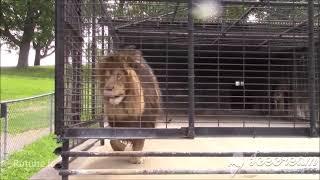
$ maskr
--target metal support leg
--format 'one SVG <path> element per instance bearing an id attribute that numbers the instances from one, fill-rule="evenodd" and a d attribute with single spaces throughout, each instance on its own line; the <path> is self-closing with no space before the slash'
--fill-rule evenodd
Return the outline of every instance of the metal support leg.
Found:
<path id="1" fill-rule="evenodd" d="M 100 139 L 100 144 L 101 146 L 105 145 L 105 139 Z M 99 121 L 99 126 L 102 128 L 104 128 L 104 123 L 102 120 L 100 123 Z"/>
<path id="2" fill-rule="evenodd" d="M 60 169 L 64 170 L 68 170 L 69 166 L 69 155 L 64 154 L 60 155 L 62 156 L 62 168 Z M 66 152 L 69 151 L 69 139 L 65 139 L 67 140 L 64 140 L 62 147 L 62 152 Z M 68 175 L 63 174 L 62 176 L 62 180 L 68 180 Z"/>

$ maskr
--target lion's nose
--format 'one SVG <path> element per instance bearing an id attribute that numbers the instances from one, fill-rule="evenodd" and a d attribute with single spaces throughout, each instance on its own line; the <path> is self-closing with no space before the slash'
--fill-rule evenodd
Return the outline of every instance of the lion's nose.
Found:
<path id="1" fill-rule="evenodd" d="M 105 89 L 104 92 L 104 96 L 108 97 L 112 97 L 113 95 L 112 89 Z"/>

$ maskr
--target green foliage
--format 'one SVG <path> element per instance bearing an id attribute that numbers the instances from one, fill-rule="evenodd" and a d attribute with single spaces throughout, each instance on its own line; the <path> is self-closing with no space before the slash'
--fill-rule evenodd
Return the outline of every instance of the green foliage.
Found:
<path id="1" fill-rule="evenodd" d="M 40 10 L 42 4 L 40 0 L 36 1 L 26 0 L 20 1 L 22 0 L 2 0 L 0 4 L 1 14 L 0 19 L 1 23 L 0 27 L 1 37 L 6 40 L 7 43 L 13 47 L 20 46 L 23 39 L 23 32 L 27 26 L 34 26 L 34 24 L 41 14 L 39 8 Z"/>
<path id="2" fill-rule="evenodd" d="M 2 180 L 22 180 L 30 178 L 33 174 L 37 172 L 42 168 L 46 166 L 57 157 L 53 152 L 58 145 L 55 140 L 53 135 L 49 135 L 42 138 L 31 144 L 26 146 L 24 149 L 9 156 L 8 160 L 5 162 L 1 168 L 0 176 Z"/>
<path id="3" fill-rule="evenodd" d="M 55 46 L 50 46 L 54 38 L 54 2 L 53 0 L 49 0 L 42 4 L 42 6 L 40 10 L 41 11 L 41 15 L 38 20 L 37 23 L 35 30 L 34 38 L 33 43 L 34 48 L 41 48 L 42 51 L 41 58 L 45 57 L 50 49 L 51 49 Z"/>
<path id="4" fill-rule="evenodd" d="M 29 51 L 29 47 L 25 44 L 30 44 L 33 40 L 35 47 L 42 48 L 47 47 L 43 50 L 43 54 L 47 53 L 47 48 L 51 43 L 54 37 L 54 22 L 54 0 L 2 0 L 0 4 L 0 23 L 0 36 L 5 42 L 7 44 L 16 49 L 24 47 L 24 52 Z M 19 57 L 19 63 L 26 64 L 25 62 L 28 58 L 24 56 Z M 25 63 L 20 62 L 21 61 Z"/>
<path id="5" fill-rule="evenodd" d="M 1 88 L 0 99 L 1 101 L 6 100 L 21 98 L 52 92 L 54 91 L 54 67 L 30 67 L 25 69 L 9 68 L 1 68 Z"/>

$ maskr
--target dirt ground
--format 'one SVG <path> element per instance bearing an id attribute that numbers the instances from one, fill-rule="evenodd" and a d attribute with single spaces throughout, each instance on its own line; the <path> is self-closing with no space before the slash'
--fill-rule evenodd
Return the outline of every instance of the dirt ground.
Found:
<path id="1" fill-rule="evenodd" d="M 266 159 L 252 158 L 242 158 L 240 153 L 239 157 L 221 158 L 195 157 L 191 158 L 181 157 L 177 158 L 155 157 L 147 157 L 142 165 L 134 165 L 128 163 L 128 158 L 122 157 L 110 157 L 78 158 L 70 164 L 70 169 L 153 169 L 157 168 L 164 169 L 203 169 L 226 168 L 230 169 L 230 174 L 224 175 L 134 175 L 119 175 L 97 176 L 71 176 L 70 180 L 80 180 L 121 179 L 298 179 L 320 179 L 319 174 L 303 175 L 299 174 L 295 175 L 282 175 L 252 174 L 242 175 L 233 173 L 239 168 L 236 167 L 248 168 L 293 168 L 305 167 L 315 168 L 319 168 L 319 158 L 307 158 L 301 159 L 297 158 L 291 159 L 291 164 L 284 156 L 281 163 L 277 163 L 276 159 L 271 159 L 271 163 L 267 163 Z M 317 152 L 320 150 L 319 145 L 319 138 L 240 138 L 224 138 L 199 138 L 192 140 L 147 140 L 144 151 L 196 151 L 208 152 L 231 151 L 313 151 Z M 52 168 L 53 163 L 31 178 L 32 180 L 49 179 L 60 179 L 57 171 Z M 97 152 L 111 151 L 110 145 L 107 141 L 105 146 L 101 146 L 97 143 L 90 151 L 99 151 Z"/>

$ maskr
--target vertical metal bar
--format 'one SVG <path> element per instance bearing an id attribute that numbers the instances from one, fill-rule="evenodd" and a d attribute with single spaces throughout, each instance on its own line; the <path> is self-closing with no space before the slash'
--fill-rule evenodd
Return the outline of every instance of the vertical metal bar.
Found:
<path id="1" fill-rule="evenodd" d="M 105 27 L 103 23 L 102 25 L 102 37 L 101 42 L 102 40 L 101 44 L 102 42 L 102 54 L 100 55 L 104 56 L 105 52 Z M 102 117 L 102 121 L 99 123 L 100 127 L 104 127 L 104 120 Z M 101 146 L 105 145 L 105 140 L 103 139 L 100 140 L 100 145 L 103 145 Z M 98 93 L 100 96 L 99 91 L 99 85 L 97 85 L 98 91 Z M 100 101 L 99 102 L 100 104 Z M 100 114 L 100 111 L 99 112 Z"/>
<path id="2" fill-rule="evenodd" d="M 68 170 L 69 166 L 69 155 L 63 154 L 62 156 L 61 154 L 62 160 L 62 168 L 60 169 L 64 170 Z M 66 152 L 69 151 L 69 139 L 65 139 L 62 145 L 62 152 Z M 62 180 L 68 180 L 68 175 L 62 175 Z"/>
<path id="3" fill-rule="evenodd" d="M 95 110 L 96 104 L 96 94 L 95 77 L 95 73 L 96 55 L 96 51 L 97 47 L 96 40 L 96 7 L 94 7 L 98 4 L 96 4 L 96 0 L 92 0 L 92 55 L 92 66 L 91 81 L 92 79 L 91 86 L 91 113 L 92 119 L 96 119 L 96 114 Z"/>
<path id="4" fill-rule="evenodd" d="M 189 0 L 188 3 L 188 78 L 189 98 L 189 109 L 188 113 L 189 117 L 189 126 L 187 134 L 188 137 L 192 138 L 195 136 L 194 127 L 194 80 L 194 34 L 193 35 L 194 29 L 194 25 L 193 18 L 192 14 L 193 0 Z"/>
<path id="5" fill-rule="evenodd" d="M 7 143 L 8 131 L 8 107 L 7 103 L 3 103 L 5 104 L 1 104 L 1 111 L 3 112 L 2 114 L 4 118 L 4 127 L 3 134 L 4 132 L 3 148 L 3 160 L 6 160 L 8 152 L 7 154 L 7 145 L 8 141 Z"/>
<path id="6" fill-rule="evenodd" d="M 319 129 L 320 127 L 320 97 L 319 93 L 320 89 L 320 18 L 318 15 L 318 42 L 316 47 L 317 49 L 317 64 L 318 68 L 317 73 L 318 73 L 317 86 L 317 93 L 318 91 L 317 96 L 318 94 L 317 99 L 318 97 L 317 104 L 317 108 L 318 112 L 317 110 L 318 115 L 317 120 L 318 118 L 318 125 L 317 129 Z M 320 8 L 319 3 L 320 5 L 320 0 L 317 1 L 318 5 L 317 14 L 320 14 Z M 320 132 L 318 132 L 318 136 L 320 133 Z"/>
<path id="7" fill-rule="evenodd" d="M 56 48 L 55 55 L 55 132 L 58 136 L 62 134 L 64 114 L 64 77 L 64 24 L 64 1 L 56 0 L 55 1 L 55 40 L 56 38 L 55 45 L 55 50 Z"/>
<path id="8" fill-rule="evenodd" d="M 314 52 L 315 52 L 314 45 L 315 47 L 314 34 L 314 4 L 313 0 L 308 0 L 308 51 L 308 59 L 309 79 L 309 99 L 310 119 L 310 136 L 314 137 L 315 136 L 317 135 L 316 121 L 316 117 L 317 111 L 315 101 L 316 103 L 316 89 L 315 84 L 316 86 L 315 77 L 315 70 L 316 68 Z"/>
<path id="9" fill-rule="evenodd" d="M 102 36 L 101 34 L 102 38 L 101 39 L 102 53 L 101 55 L 103 56 L 105 53 L 105 27 L 103 23 L 102 25 L 101 29 L 102 27 L 102 33 L 101 31 Z"/>

